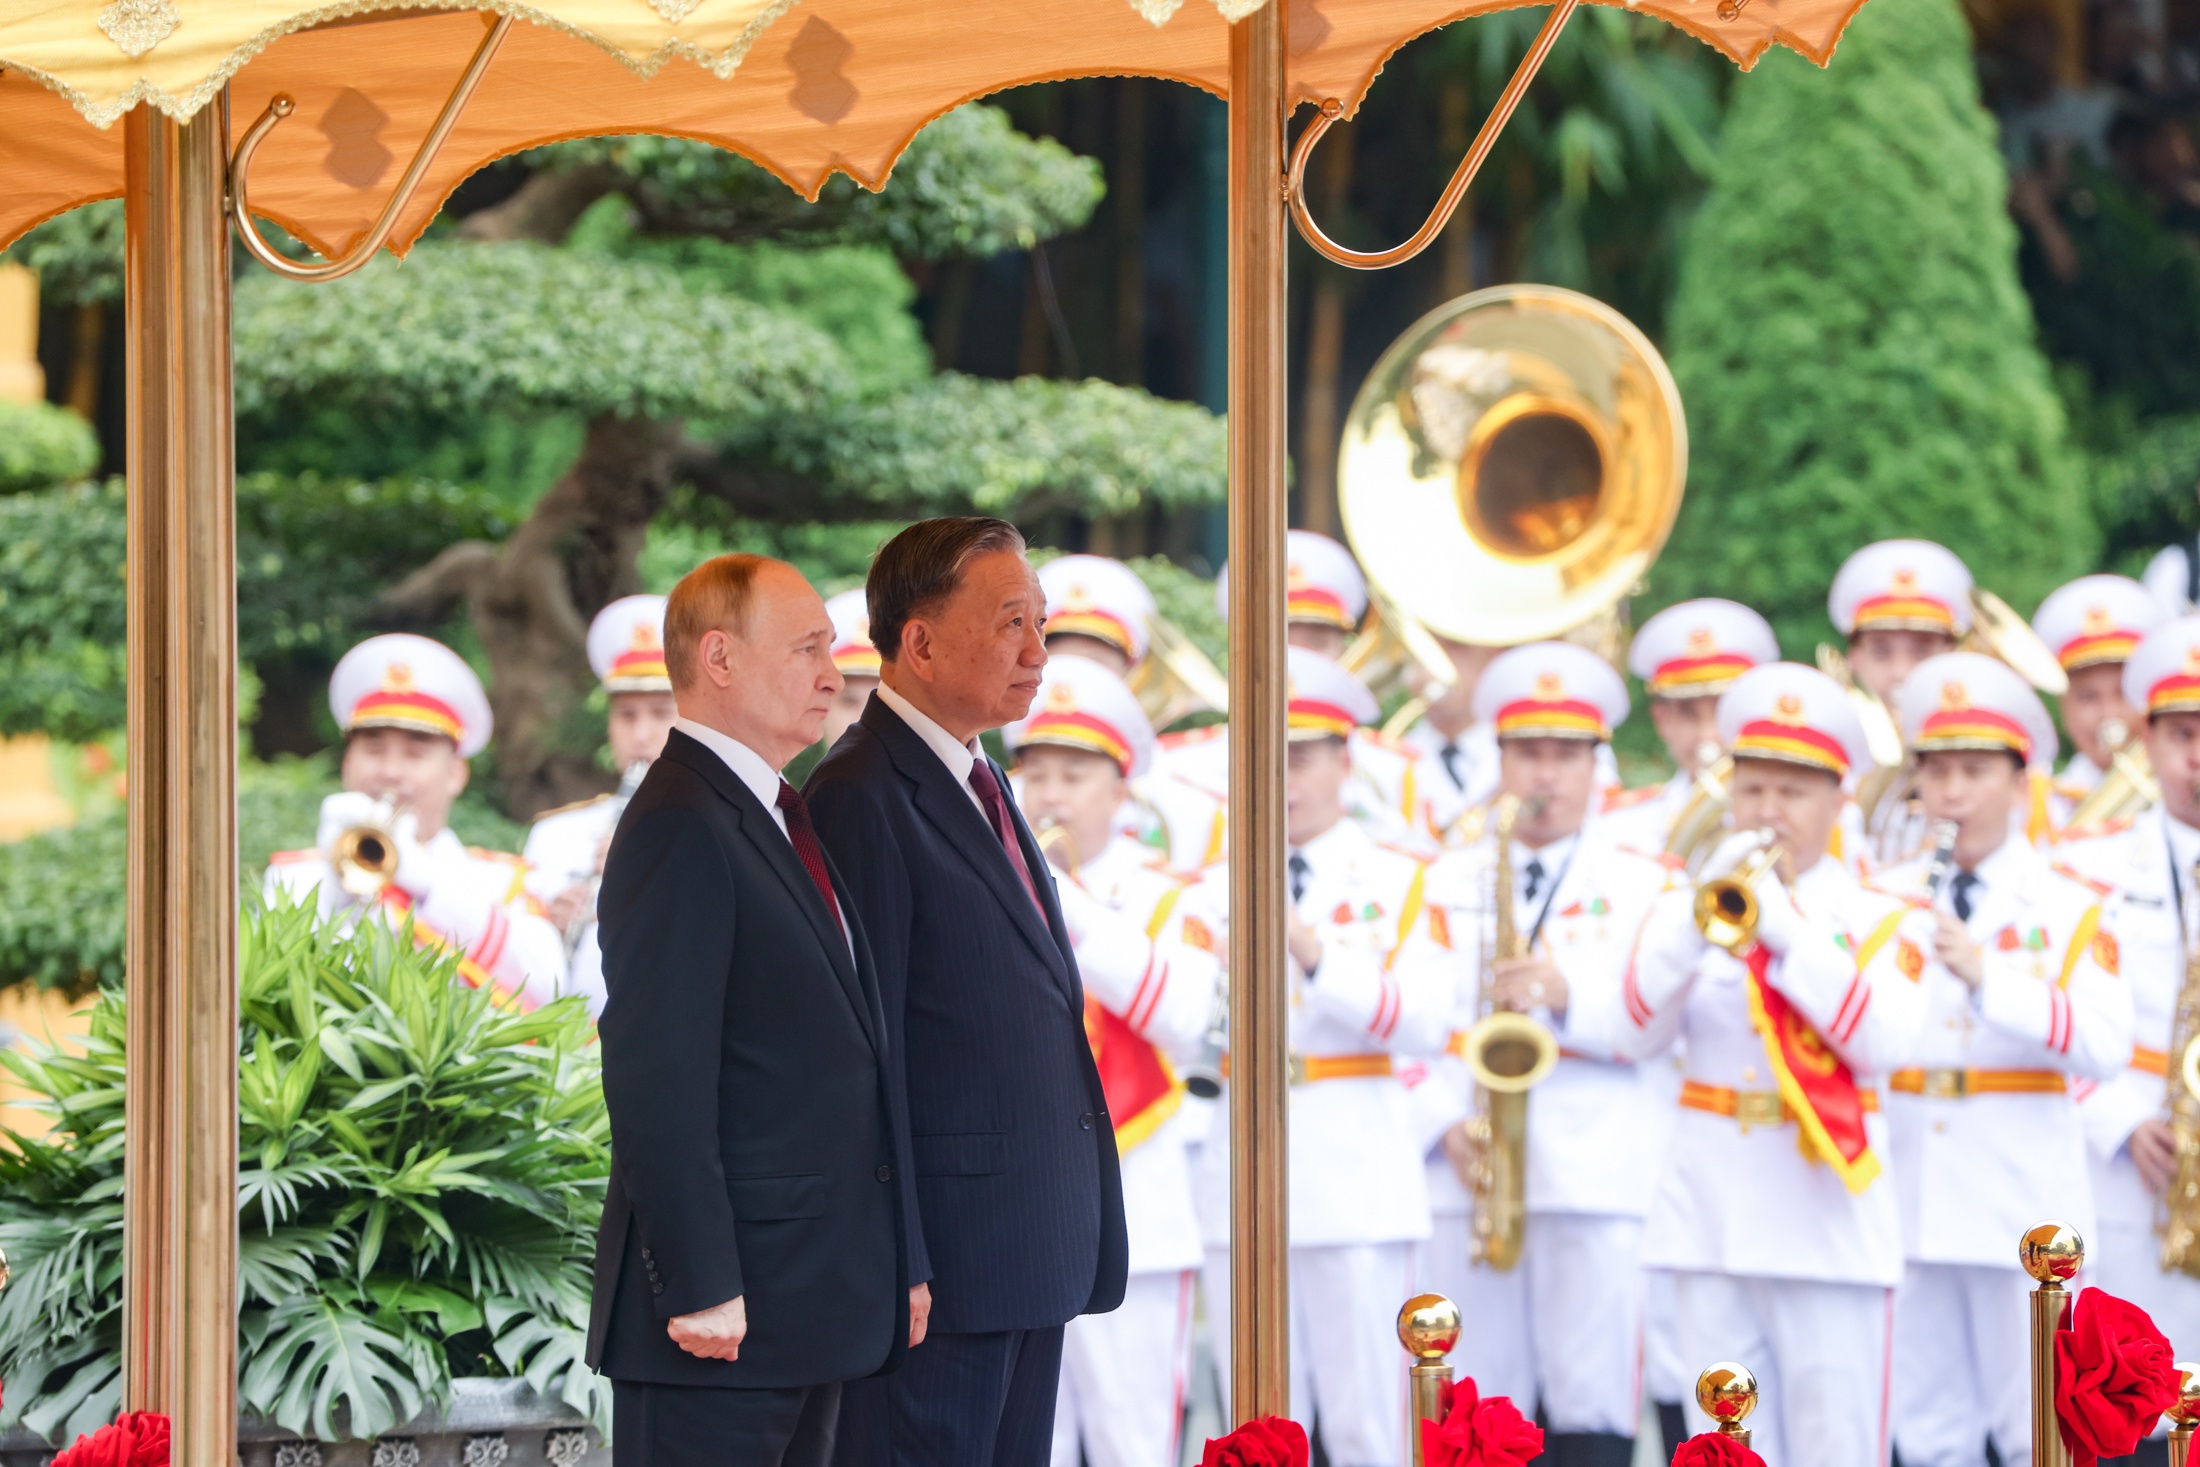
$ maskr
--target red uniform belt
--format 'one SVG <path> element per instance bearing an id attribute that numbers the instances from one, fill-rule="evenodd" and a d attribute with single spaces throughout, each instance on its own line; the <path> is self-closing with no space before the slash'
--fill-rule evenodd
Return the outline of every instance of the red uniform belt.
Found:
<path id="1" fill-rule="evenodd" d="M 1778 1090 L 1739 1090 L 1686 1079 L 1678 1101 L 1682 1107 L 1734 1119 L 1746 1130 L 1754 1126 L 1778 1126 L 1792 1123 L 1797 1117 Z M 1876 1113 L 1880 1108 L 1877 1090 L 1860 1088 L 1858 1092 L 1860 1107 L 1865 1113 Z"/>
<path id="2" fill-rule="evenodd" d="M 1937 1098 L 1956 1098 L 1984 1094 L 2058 1094 L 2067 1092 L 2067 1078 L 2061 1071 L 2036 1069 L 1933 1069 L 1911 1068 L 1896 1070 L 1889 1078 L 1888 1087 L 1895 1092 Z"/>

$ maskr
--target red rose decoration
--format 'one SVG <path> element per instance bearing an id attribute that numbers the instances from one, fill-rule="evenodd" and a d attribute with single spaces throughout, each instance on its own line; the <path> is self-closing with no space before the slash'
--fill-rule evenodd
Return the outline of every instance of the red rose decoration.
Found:
<path id="1" fill-rule="evenodd" d="M 1707 1432 L 1689 1438 L 1675 1451 L 1671 1467 L 1765 1467 L 1764 1460 L 1748 1446 L 1736 1439 L 1716 1432 Z"/>
<path id="2" fill-rule="evenodd" d="M 1444 1388 L 1439 1400 L 1440 1421 L 1424 1419 L 1421 1423 L 1425 1467 L 1523 1467 L 1543 1451 L 1544 1432 L 1522 1416 L 1508 1397 L 1480 1398 L 1476 1383 L 1470 1378 Z"/>
<path id="3" fill-rule="evenodd" d="M 1280 1417 L 1265 1417 L 1249 1421 L 1220 1439 L 1209 1439 L 1205 1444 L 1200 1467 L 1309 1467 L 1310 1445 L 1304 1429 L 1296 1422 Z"/>
<path id="4" fill-rule="evenodd" d="M 2094 1287 L 2081 1291 L 2073 1311 L 2071 1327 L 2056 1334 L 2057 1412 L 2064 1442 L 2071 1450 L 2074 1467 L 2094 1467 L 2097 1458 L 2129 1455 L 2178 1397 L 2180 1380 L 2169 1343 L 2141 1308 Z"/>
<path id="5" fill-rule="evenodd" d="M 164 1414 L 151 1412 L 125 1412 L 113 1423 L 88 1436 L 80 1435 L 74 1443 L 53 1458 L 50 1467 L 170 1467 L 170 1418 Z"/>

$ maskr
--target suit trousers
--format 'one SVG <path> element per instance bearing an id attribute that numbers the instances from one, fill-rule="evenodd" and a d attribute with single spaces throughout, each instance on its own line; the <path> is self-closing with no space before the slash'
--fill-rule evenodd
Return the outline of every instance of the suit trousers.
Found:
<path id="1" fill-rule="evenodd" d="M 844 1392 L 835 1467 L 1048 1467 L 1063 1347 L 1063 1326 L 1003 1332 L 933 1334 L 909 1353 L 897 1373 L 847 1383 Z"/>
<path id="2" fill-rule="evenodd" d="M 1080 1457 L 1092 1467 L 1176 1467 L 1189 1368 L 1196 1270 L 1131 1273 L 1124 1303 L 1111 1313 L 1078 1317 L 1066 1325 L 1062 1369 L 1053 1430 L 1052 1467 L 1079 1467 Z"/>
<path id="3" fill-rule="evenodd" d="M 843 1387 L 839 1383 L 788 1388 L 721 1388 L 613 1381 L 613 1467 L 826 1467 L 832 1460 Z"/>
<path id="4" fill-rule="evenodd" d="M 2002 1467 L 2031 1467 L 2029 1278 L 2016 1267 L 1909 1262 L 1896 1295 L 1893 1404 L 1895 1452 L 1905 1467 L 1984 1467 L 1989 1433 Z"/>
<path id="5" fill-rule="evenodd" d="M 1295 1247 L 1289 1249 L 1291 1418 L 1319 1436 L 1332 1467 L 1390 1467 L 1404 1459 L 1407 1357 L 1398 1344 L 1395 1321 L 1399 1305 L 1411 1295 L 1412 1243 L 1397 1242 Z M 1223 1400 L 1230 1400 L 1230 1262 L 1227 1250 L 1209 1249 L 1204 1274 L 1209 1321 Z"/>
<path id="6" fill-rule="evenodd" d="M 1753 1448 L 1770 1467 L 1885 1467 L 1889 1454 L 1889 1345 L 1892 1328 L 1892 1291 L 1881 1286 L 1677 1271 L 1671 1275 L 1678 1336 L 1687 1358 L 1705 1363 L 1726 1360 L 1747 1362 L 1760 1383 L 1759 1405 L 1749 1419 Z M 1715 1424 L 1687 1401 L 1690 1431 L 1710 1431 Z"/>

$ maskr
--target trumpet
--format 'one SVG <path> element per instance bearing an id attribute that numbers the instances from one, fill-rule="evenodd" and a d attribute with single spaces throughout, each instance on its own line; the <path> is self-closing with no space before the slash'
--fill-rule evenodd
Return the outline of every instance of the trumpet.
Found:
<path id="1" fill-rule="evenodd" d="M 1694 896 L 1693 915 L 1697 926 L 1708 941 L 1738 956 L 1754 942 L 1761 908 L 1755 885 L 1785 857 L 1774 831 L 1768 828 L 1754 832 L 1760 845 L 1728 874 L 1702 882 Z"/>
<path id="2" fill-rule="evenodd" d="M 399 865 L 399 852 L 393 829 L 402 809 L 391 799 L 379 800 L 369 817 L 337 834 L 328 856 L 341 888 L 356 901 L 375 900 L 393 880 Z"/>

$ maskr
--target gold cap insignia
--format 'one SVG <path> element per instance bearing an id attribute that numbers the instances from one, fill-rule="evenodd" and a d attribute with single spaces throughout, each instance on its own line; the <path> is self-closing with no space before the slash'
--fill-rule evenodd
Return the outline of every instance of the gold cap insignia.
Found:
<path id="1" fill-rule="evenodd" d="M 1940 706 L 1942 710 L 1959 710 L 1970 706 L 1966 687 L 1961 681 L 1951 680 L 1944 683 L 1941 692 Z"/>
<path id="2" fill-rule="evenodd" d="M 1537 676 L 1534 686 L 1534 694 L 1540 701 L 1557 701 L 1563 698 L 1565 690 L 1562 678 L 1556 672 L 1543 672 Z"/>
<path id="3" fill-rule="evenodd" d="M 413 674 L 409 664 L 401 662 L 393 662 L 385 668 L 382 680 L 382 692 L 403 693 L 413 691 L 415 686 Z"/>
<path id="4" fill-rule="evenodd" d="M 1774 717 L 1776 721 L 1791 724 L 1802 724 L 1804 712 L 1802 699 L 1796 694 L 1791 692 L 1782 694 L 1776 701 L 1774 708 Z"/>
<path id="5" fill-rule="evenodd" d="M 1717 651 L 1717 640 L 1715 634 L 1709 629 L 1700 627 L 1690 631 L 1687 638 L 1687 647 L 1690 652 L 1700 656 Z"/>

